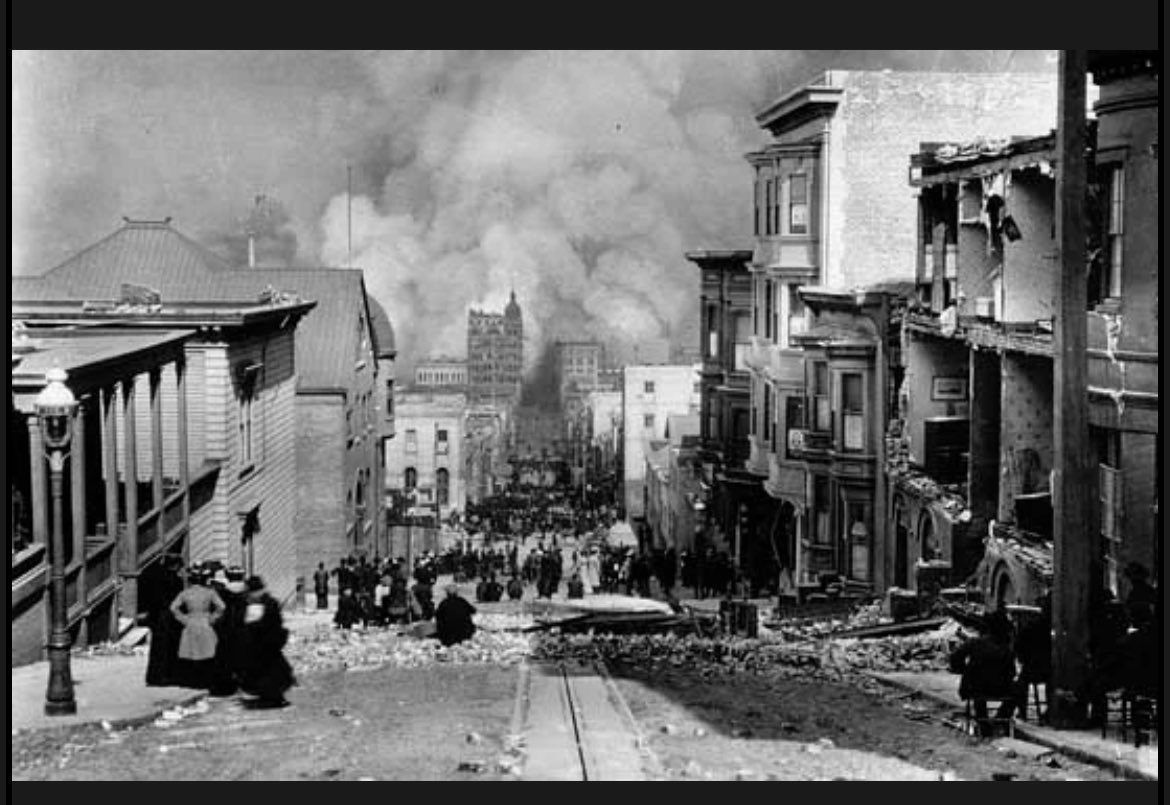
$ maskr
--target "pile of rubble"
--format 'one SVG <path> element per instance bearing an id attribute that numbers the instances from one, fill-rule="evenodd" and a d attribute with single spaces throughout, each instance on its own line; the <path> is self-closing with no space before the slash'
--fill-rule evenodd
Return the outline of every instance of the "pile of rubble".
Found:
<path id="1" fill-rule="evenodd" d="M 340 630 L 326 624 L 317 624 L 313 629 L 292 633 L 285 649 L 286 656 L 296 671 L 301 673 L 338 670 L 370 670 L 382 667 L 417 668 L 440 662 L 461 664 L 482 663 L 513 665 L 521 663 L 529 653 L 529 638 L 520 631 L 534 622 L 529 615 L 475 615 L 478 630 L 471 640 L 451 647 L 444 647 L 436 640 L 384 628 Z"/>
<path id="2" fill-rule="evenodd" d="M 779 626 L 758 638 L 666 634 L 644 635 L 603 635 L 549 634 L 538 637 L 532 653 L 535 659 L 588 663 L 600 660 L 610 664 L 656 669 L 692 668 L 705 677 L 743 673 L 809 673 L 837 678 L 867 671 L 919 671 L 947 669 L 949 655 L 967 635 L 957 622 L 947 621 L 937 629 L 910 635 L 896 635 L 870 639 L 833 637 L 834 633 L 863 626 L 879 617 L 869 608 L 850 618 Z"/>

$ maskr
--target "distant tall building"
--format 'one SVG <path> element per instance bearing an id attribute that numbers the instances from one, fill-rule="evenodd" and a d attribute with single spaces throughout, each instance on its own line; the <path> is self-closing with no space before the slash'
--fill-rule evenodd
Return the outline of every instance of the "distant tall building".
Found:
<path id="1" fill-rule="evenodd" d="M 512 398 L 518 396 L 523 373 L 523 322 L 521 310 L 513 291 L 502 315 L 473 309 L 468 313 L 467 344 L 467 374 L 468 390 L 472 398 Z"/>
<path id="2" fill-rule="evenodd" d="M 557 341 L 559 395 L 563 406 L 569 397 L 582 397 L 590 392 L 598 389 L 602 357 L 602 348 L 599 343 L 588 341 Z"/>

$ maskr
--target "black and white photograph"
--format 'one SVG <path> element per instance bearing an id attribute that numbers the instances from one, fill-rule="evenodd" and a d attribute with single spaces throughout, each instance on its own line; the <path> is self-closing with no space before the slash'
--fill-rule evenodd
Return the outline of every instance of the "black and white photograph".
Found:
<path id="1" fill-rule="evenodd" d="M 1160 380 L 1160 50 L 11 50 L 11 346 L 8 420 L 11 781 L 1159 781 L 1163 689 Z M 969 13 L 1011 26 L 1011 6 Z"/>

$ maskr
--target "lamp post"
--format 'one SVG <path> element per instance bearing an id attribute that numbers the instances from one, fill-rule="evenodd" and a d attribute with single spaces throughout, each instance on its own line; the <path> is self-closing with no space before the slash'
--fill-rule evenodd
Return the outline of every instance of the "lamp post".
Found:
<path id="1" fill-rule="evenodd" d="M 77 712 L 70 663 L 71 638 L 68 630 L 64 567 L 64 534 L 62 517 L 63 473 L 73 429 L 73 416 L 77 406 L 75 397 L 65 384 L 67 373 L 57 365 L 46 373 L 47 385 L 36 398 L 35 407 L 51 472 L 52 523 L 50 582 L 51 631 L 48 644 L 49 676 L 44 712 L 48 715 L 68 715 Z"/>

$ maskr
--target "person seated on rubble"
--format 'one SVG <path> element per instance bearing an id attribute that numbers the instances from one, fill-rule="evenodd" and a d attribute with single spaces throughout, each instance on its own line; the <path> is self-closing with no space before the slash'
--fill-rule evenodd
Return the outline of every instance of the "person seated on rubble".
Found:
<path id="1" fill-rule="evenodd" d="M 469 602 L 458 594 L 458 586 L 450 583 L 446 588 L 446 596 L 439 604 L 434 613 L 436 630 L 435 635 L 443 646 L 450 646 L 472 638 L 476 630 L 472 615 L 476 614 L 476 608 Z"/>
<path id="2" fill-rule="evenodd" d="M 1014 706 L 1013 684 L 1016 673 L 1014 656 L 1011 648 L 1012 624 L 1003 611 L 995 610 L 987 615 L 983 633 L 963 643 L 949 656 L 950 671 L 961 674 L 959 693 L 961 699 L 972 702 L 978 733 L 982 737 L 994 737 L 993 721 L 988 718 L 987 699 L 1002 699 L 995 717 L 996 722 L 1010 719 Z"/>
<path id="3" fill-rule="evenodd" d="M 568 583 L 568 587 L 567 598 L 572 599 L 584 599 L 585 587 L 579 573 L 574 573 L 571 577 Z"/>
<path id="4" fill-rule="evenodd" d="M 486 581 L 484 602 L 499 602 L 502 598 L 504 590 L 504 586 L 498 580 L 495 571 L 491 571 Z"/>

